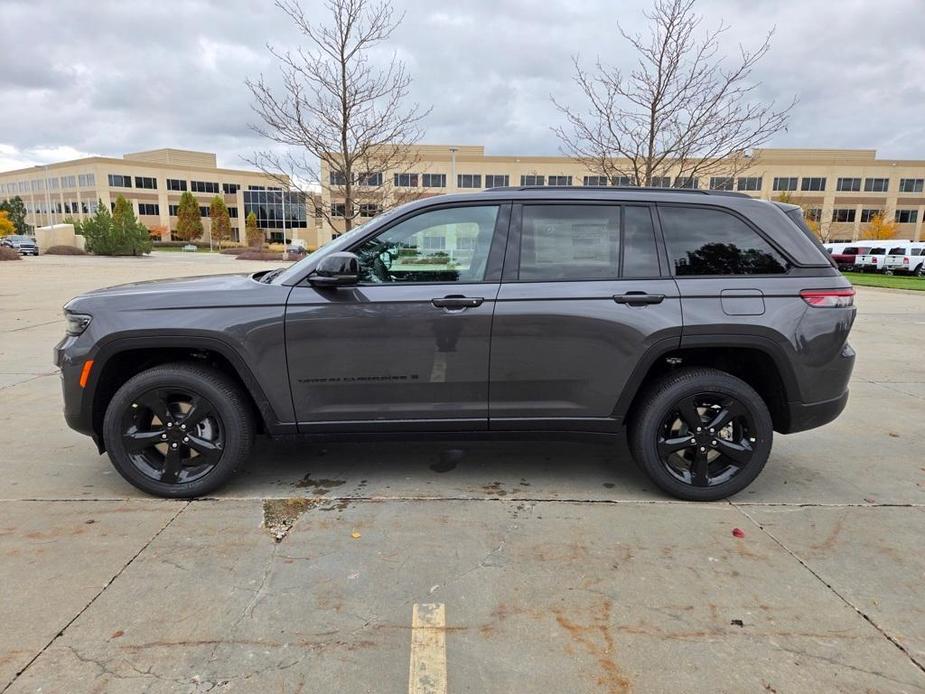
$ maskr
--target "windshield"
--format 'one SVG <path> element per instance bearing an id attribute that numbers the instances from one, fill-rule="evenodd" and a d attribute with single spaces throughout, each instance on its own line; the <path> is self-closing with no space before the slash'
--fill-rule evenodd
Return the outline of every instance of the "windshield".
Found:
<path id="1" fill-rule="evenodd" d="M 871 249 L 869 254 L 872 255 L 885 255 L 887 250 L 883 247 L 876 247 Z"/>
<path id="2" fill-rule="evenodd" d="M 350 246 L 358 238 L 362 236 L 374 226 L 376 226 L 394 216 L 412 203 L 405 203 L 384 212 L 372 219 L 346 232 L 284 269 L 282 273 L 275 276 L 272 281 L 276 284 L 284 284 L 302 275 L 309 264 L 313 264 L 322 257 Z"/>

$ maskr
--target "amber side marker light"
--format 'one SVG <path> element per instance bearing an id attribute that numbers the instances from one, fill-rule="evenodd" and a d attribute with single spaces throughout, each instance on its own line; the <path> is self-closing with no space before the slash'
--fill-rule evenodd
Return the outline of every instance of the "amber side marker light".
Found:
<path id="1" fill-rule="evenodd" d="M 808 304 L 813 307 L 820 308 L 831 308 L 848 307 L 853 306 L 855 292 L 854 288 L 840 288 L 838 289 L 814 289 L 802 290 L 800 293 L 801 298 Z"/>
<path id="2" fill-rule="evenodd" d="M 90 374 L 95 360 L 87 360 L 84 364 L 80 375 L 79 384 L 81 388 L 85 388 L 89 379 Z"/>

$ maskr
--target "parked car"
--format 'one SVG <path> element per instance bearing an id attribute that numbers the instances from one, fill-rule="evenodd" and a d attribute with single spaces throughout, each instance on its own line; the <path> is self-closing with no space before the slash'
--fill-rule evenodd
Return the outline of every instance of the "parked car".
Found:
<path id="1" fill-rule="evenodd" d="M 6 246 L 15 249 L 22 255 L 26 255 L 39 256 L 39 247 L 34 237 L 27 235 L 10 235 L 0 239 L 0 245 Z"/>
<path id="2" fill-rule="evenodd" d="M 890 248 L 884 260 L 883 270 L 885 274 L 902 273 L 909 273 L 919 277 L 925 276 L 925 243 L 912 243 L 908 245 L 898 246 Z"/>
<path id="3" fill-rule="evenodd" d="M 847 340 L 855 315 L 853 289 L 806 226 L 800 208 L 728 192 L 690 190 L 520 187 L 418 200 L 386 212 L 284 269 L 247 274 L 141 282 L 86 293 L 65 305 L 66 337 L 55 347 L 55 363 L 61 368 L 66 421 L 92 438 L 126 480 L 148 493 L 171 498 L 204 495 L 222 485 L 249 456 L 255 434 L 358 438 L 384 436 L 543 438 L 553 436 L 628 437 L 633 458 L 662 490 L 681 499 L 714 500 L 739 492 L 755 479 L 768 459 L 774 436 L 818 427 L 836 418 L 845 406 L 855 354 Z"/>
<path id="4" fill-rule="evenodd" d="M 898 241 L 893 240 L 879 243 L 881 245 L 874 245 L 864 254 L 858 255 L 855 262 L 855 268 L 862 272 L 882 272 L 884 268 L 886 256 L 889 254 L 904 254 L 911 246 L 911 242 L 907 241 Z"/>
<path id="5" fill-rule="evenodd" d="M 869 252 L 872 247 L 868 246 L 847 245 L 839 252 L 834 252 L 831 257 L 840 271 L 849 271 L 857 269 L 855 264 L 858 257 Z"/>

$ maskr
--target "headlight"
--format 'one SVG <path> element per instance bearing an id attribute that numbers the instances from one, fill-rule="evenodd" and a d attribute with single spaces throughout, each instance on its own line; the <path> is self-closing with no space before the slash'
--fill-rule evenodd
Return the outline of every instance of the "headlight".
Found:
<path id="1" fill-rule="evenodd" d="M 73 336 L 77 336 L 83 333 L 89 325 L 92 319 L 90 315 L 65 312 L 66 330 L 66 334 Z"/>

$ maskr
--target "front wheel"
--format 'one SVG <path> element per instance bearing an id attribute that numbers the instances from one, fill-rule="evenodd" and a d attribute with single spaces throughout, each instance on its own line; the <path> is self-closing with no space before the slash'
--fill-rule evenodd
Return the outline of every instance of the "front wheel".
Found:
<path id="1" fill-rule="evenodd" d="M 104 418 L 103 433 L 109 456 L 115 468 L 130 483 L 149 494 L 170 498 L 187 498 L 205 495 L 224 484 L 249 455 L 253 442 L 254 426 L 251 406 L 237 384 L 220 372 L 193 364 L 168 364 L 146 370 L 129 379 L 111 399 Z"/>
<path id="2" fill-rule="evenodd" d="M 745 382 L 725 372 L 709 368 L 686 368 L 673 371 L 654 384 L 643 394 L 630 426 L 629 443 L 633 457 L 657 486 L 668 494 L 684 500 L 711 501 L 726 498 L 744 489 L 759 475 L 768 458 L 773 440 L 773 425 L 767 406 L 755 390 Z"/>

